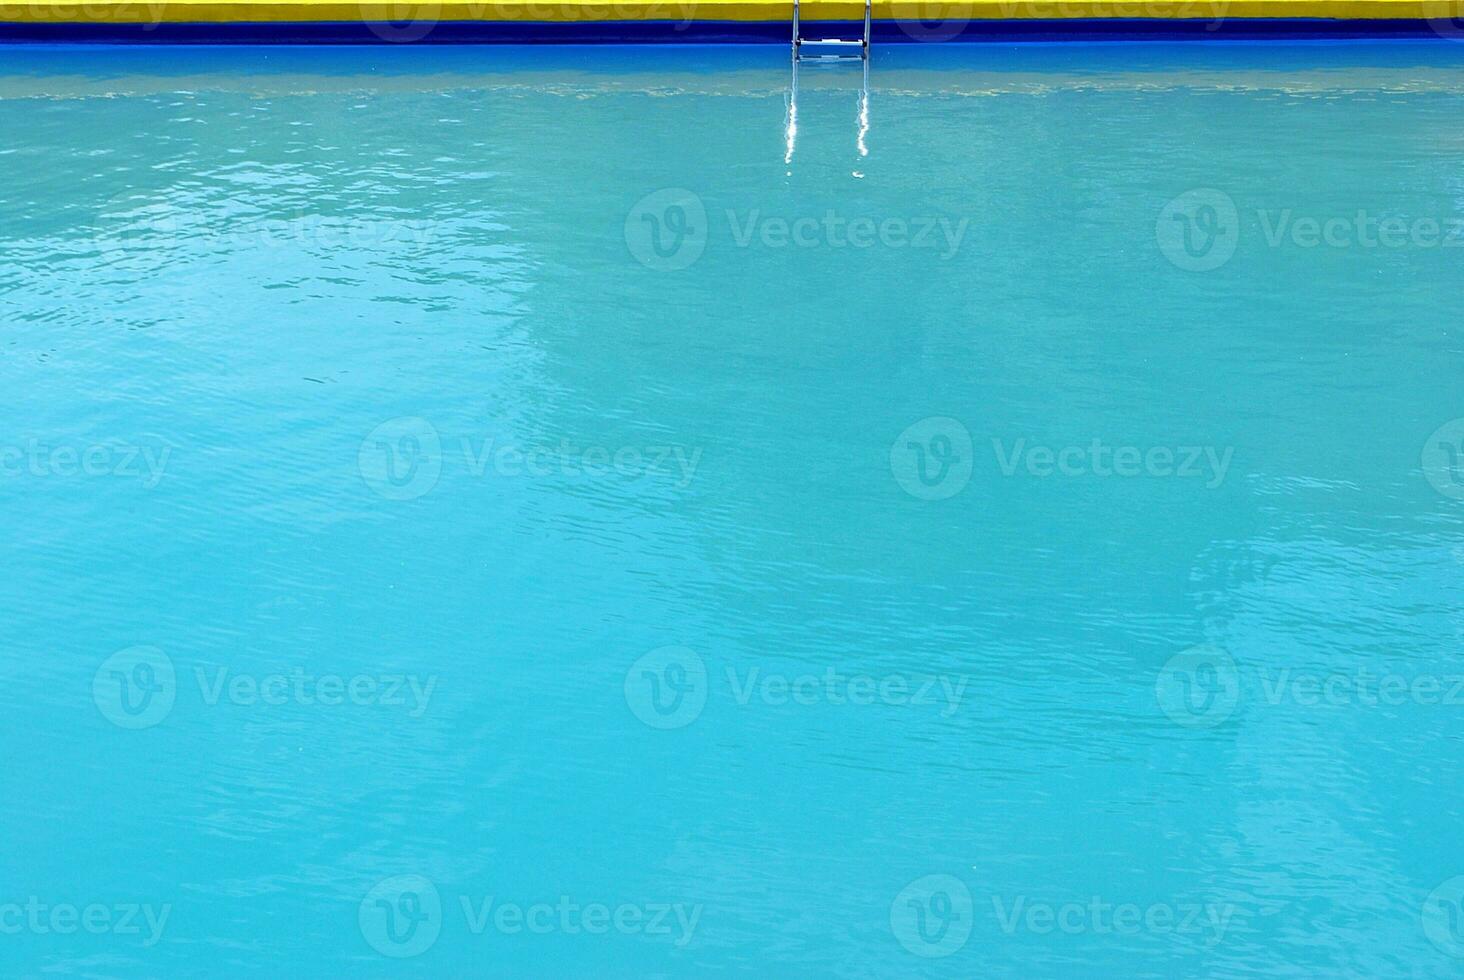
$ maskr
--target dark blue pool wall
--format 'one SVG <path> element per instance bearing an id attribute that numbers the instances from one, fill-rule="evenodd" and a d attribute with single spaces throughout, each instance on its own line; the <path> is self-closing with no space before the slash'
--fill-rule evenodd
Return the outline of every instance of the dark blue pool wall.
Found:
<path id="1" fill-rule="evenodd" d="M 560 22 L 443 21 L 429 27 L 358 22 L 259 23 L 65 24 L 0 23 L 0 42 L 223 44 L 337 44 L 342 45 L 479 44 L 790 43 L 790 26 L 788 22 L 660 21 Z M 1444 31 L 1423 20 L 1237 19 L 1102 19 L 986 20 L 942 24 L 927 31 L 921 22 L 875 21 L 873 39 L 881 43 L 1101 40 L 1289 40 L 1391 38 L 1439 38 Z M 853 37 L 861 33 L 862 22 L 818 22 L 820 29 Z"/>

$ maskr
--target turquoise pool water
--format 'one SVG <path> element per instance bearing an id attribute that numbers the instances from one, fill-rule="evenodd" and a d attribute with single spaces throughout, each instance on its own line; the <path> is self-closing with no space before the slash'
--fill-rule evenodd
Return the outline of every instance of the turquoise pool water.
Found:
<path id="1" fill-rule="evenodd" d="M 795 108 L 783 49 L 324 51 L 7 49 L 0 61 L 0 360 L 4 530 L 0 950 L 7 975 L 564 976 L 1447 976 L 1463 972 L 1464 499 L 1460 217 L 1464 215 L 1464 46 L 1429 45 L 911 47 L 876 51 L 864 103 L 857 68 L 803 70 Z"/>

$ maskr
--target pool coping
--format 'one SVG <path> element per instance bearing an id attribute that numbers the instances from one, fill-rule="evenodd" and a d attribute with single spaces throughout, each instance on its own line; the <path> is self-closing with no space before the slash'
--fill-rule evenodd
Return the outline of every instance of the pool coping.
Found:
<path id="1" fill-rule="evenodd" d="M 789 43 L 792 0 L 551 0 L 510 3 L 475 0 L 136 0 L 0 0 L 0 41 L 155 43 Z M 873 5 L 875 42 L 1111 40 L 1174 39 L 1178 40 L 1407 37 L 1464 38 L 1463 0 L 964 0 L 936 4 L 926 0 L 878 0 Z M 846 29 L 862 22 L 863 0 L 802 0 L 802 20 Z"/>

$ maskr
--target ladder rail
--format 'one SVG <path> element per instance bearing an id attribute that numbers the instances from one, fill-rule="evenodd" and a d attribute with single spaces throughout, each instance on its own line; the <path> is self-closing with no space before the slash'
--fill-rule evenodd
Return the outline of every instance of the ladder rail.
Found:
<path id="1" fill-rule="evenodd" d="M 863 27 L 862 38 L 858 40 L 842 40 L 835 38 L 822 38 L 817 41 L 825 44 L 853 46 L 859 44 L 861 60 L 868 61 L 871 42 L 872 26 L 872 0 L 864 0 Z M 792 21 L 792 56 L 795 61 L 802 58 L 802 46 L 805 40 L 801 34 L 801 0 L 793 0 Z"/>

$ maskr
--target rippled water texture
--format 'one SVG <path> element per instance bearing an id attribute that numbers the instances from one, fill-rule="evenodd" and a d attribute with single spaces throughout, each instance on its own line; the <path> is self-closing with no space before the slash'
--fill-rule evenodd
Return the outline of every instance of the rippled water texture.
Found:
<path id="1" fill-rule="evenodd" d="M 4 50 L 0 59 L 0 500 L 4 521 L 0 955 L 7 975 L 859 975 L 1199 977 L 1457 975 L 1464 967 L 1464 682 L 1464 393 L 1458 297 L 1464 281 L 1464 45 L 907 47 L 876 50 L 865 105 L 857 67 L 805 68 L 792 113 L 785 49 Z"/>

